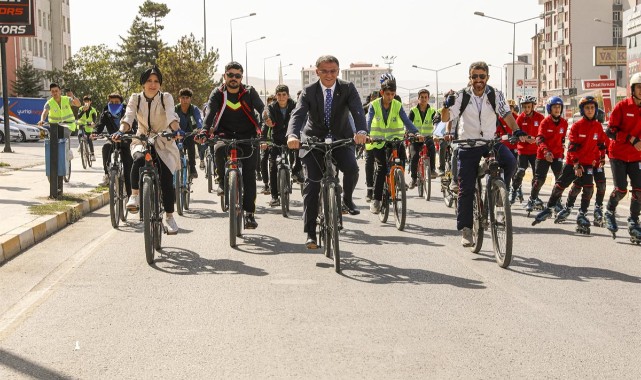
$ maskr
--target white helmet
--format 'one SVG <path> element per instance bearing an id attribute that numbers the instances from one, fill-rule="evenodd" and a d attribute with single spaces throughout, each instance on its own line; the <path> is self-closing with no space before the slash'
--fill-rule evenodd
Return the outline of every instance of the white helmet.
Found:
<path id="1" fill-rule="evenodd" d="M 536 104 L 536 99 L 535 97 L 530 95 L 527 95 L 521 98 L 519 103 L 522 105 L 522 104 L 529 103 Z"/>
<path id="2" fill-rule="evenodd" d="M 634 90 L 634 85 L 637 84 L 641 84 L 641 72 L 639 72 L 632 75 L 629 82 L 632 93 Z"/>
<path id="3" fill-rule="evenodd" d="M 384 84 L 382 83 L 387 80 L 395 81 L 395 78 L 391 73 L 387 72 L 389 73 L 385 73 L 380 76 L 380 84 Z"/>

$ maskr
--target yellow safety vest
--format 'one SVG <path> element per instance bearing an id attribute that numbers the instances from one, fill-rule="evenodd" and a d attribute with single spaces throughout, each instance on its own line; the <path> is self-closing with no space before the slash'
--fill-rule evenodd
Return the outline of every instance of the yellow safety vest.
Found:
<path id="1" fill-rule="evenodd" d="M 381 97 L 372 102 L 370 106 L 374 108 L 374 117 L 372 120 L 370 130 L 370 136 L 374 138 L 383 138 L 388 140 L 396 138 L 400 139 L 404 138 L 405 131 L 403 122 L 400 117 L 400 111 L 402 107 L 402 103 L 394 98 L 392 101 L 386 124 L 383 117 L 381 102 Z M 381 142 L 377 143 L 366 144 L 366 150 L 376 149 L 380 149 L 384 147 L 384 143 Z"/>
<path id="2" fill-rule="evenodd" d="M 66 123 L 69 127 L 70 131 L 75 131 L 77 127 L 75 122 L 75 118 L 71 106 L 71 102 L 69 97 L 65 96 L 61 96 L 60 106 L 53 97 L 49 99 L 47 103 L 49 107 L 48 118 L 49 123 L 51 124 Z"/>
<path id="3" fill-rule="evenodd" d="M 421 120 L 421 114 L 418 106 L 412 108 L 410 112 L 413 112 L 414 116 L 413 124 L 418 128 L 419 134 L 424 135 L 431 135 L 433 132 L 433 127 L 432 118 L 435 112 L 435 110 L 428 105 L 426 115 L 424 120 Z"/>
<path id="4" fill-rule="evenodd" d="M 94 107 L 90 107 L 89 113 L 88 114 L 81 109 L 82 115 L 78 120 L 78 124 L 80 127 L 84 127 L 85 132 L 90 133 L 94 132 L 93 131 L 93 126 L 89 126 L 97 117 L 97 112 Z"/>

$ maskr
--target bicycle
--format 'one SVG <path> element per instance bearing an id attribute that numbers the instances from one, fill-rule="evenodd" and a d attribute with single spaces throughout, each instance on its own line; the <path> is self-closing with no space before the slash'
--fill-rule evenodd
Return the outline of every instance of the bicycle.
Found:
<path id="1" fill-rule="evenodd" d="M 176 210 L 179 215 L 182 216 L 184 210 L 189 210 L 191 191 L 191 187 L 193 183 L 191 168 L 188 162 L 187 155 L 186 155 L 183 142 L 185 138 L 196 134 L 198 132 L 196 131 L 184 135 L 183 139 L 176 141 L 180 156 L 181 168 L 174 173 L 174 187 L 176 195 Z"/>
<path id="2" fill-rule="evenodd" d="M 293 183 L 291 177 L 290 152 L 287 145 L 280 145 L 271 143 L 271 146 L 280 150 L 280 152 L 276 158 L 278 191 L 280 198 L 281 212 L 283 217 L 287 217 L 290 210 L 290 194 L 292 193 Z"/>
<path id="3" fill-rule="evenodd" d="M 78 126 L 79 142 L 79 152 L 81 159 L 83 169 L 87 169 L 87 166 L 92 167 L 92 163 L 91 154 L 89 146 L 87 133 L 84 130 L 84 126 Z"/>
<path id="4" fill-rule="evenodd" d="M 112 141 L 112 149 L 110 162 L 110 166 L 108 170 L 109 174 L 109 196 L 110 200 L 109 204 L 111 224 L 114 229 L 118 228 L 120 221 L 126 222 L 128 214 L 128 211 L 126 207 L 127 199 L 124 176 L 130 174 L 124 172 L 124 168 L 121 158 L 120 160 L 121 148 L 121 142 L 116 142 Z M 103 137 L 110 139 L 110 134 L 102 134 L 97 137 Z"/>
<path id="5" fill-rule="evenodd" d="M 227 139 L 214 136 L 206 141 L 211 150 L 218 141 L 224 143 L 228 148 L 228 158 L 225 164 L 224 185 L 224 192 L 221 196 L 221 205 L 222 211 L 229 211 L 229 242 L 231 247 L 237 247 L 236 239 L 242 235 L 243 223 L 243 192 L 242 169 L 242 164 L 240 160 L 249 157 L 253 154 L 254 146 L 262 141 L 258 138 L 240 139 Z M 238 144 L 249 144 L 253 147 L 249 155 L 242 157 L 238 157 Z"/>
<path id="6" fill-rule="evenodd" d="M 336 149 L 349 146 L 354 144 L 353 138 L 332 141 L 330 137 L 322 141 L 314 137 L 310 137 L 300 145 L 310 150 L 315 150 L 323 153 L 323 170 L 322 177 L 320 181 L 319 208 L 317 220 L 317 229 L 319 242 L 319 246 L 323 247 L 324 254 L 328 258 L 333 258 L 335 272 L 340 274 L 340 259 L 339 232 L 342 228 L 342 205 L 341 201 L 342 193 L 342 188 L 336 175 L 336 170 L 332 156 L 332 151 Z"/>
<path id="7" fill-rule="evenodd" d="M 407 203 L 405 180 L 405 170 L 398 155 L 398 150 L 405 140 L 399 139 L 394 139 L 390 140 L 384 139 L 374 138 L 370 141 L 374 143 L 381 142 L 385 142 L 384 149 L 390 148 L 391 150 L 387 157 L 388 166 L 383 189 L 383 193 L 379 215 L 379 219 L 382 223 L 386 223 L 389 216 L 390 207 L 390 203 L 392 204 L 395 220 L 396 228 L 400 231 L 404 230 L 406 219 L 406 201 Z M 413 142 L 415 138 L 410 138 L 409 141 Z"/>
<path id="8" fill-rule="evenodd" d="M 444 167 L 445 169 L 444 173 L 441 178 L 440 185 L 441 183 L 441 191 L 445 205 L 449 208 L 454 207 L 456 208 L 458 200 L 457 199 L 458 193 L 450 189 L 450 183 L 454 180 L 452 172 L 452 149 L 451 144 L 445 144 L 445 147 L 440 149 L 446 149 L 444 157 L 445 163 Z"/>
<path id="9" fill-rule="evenodd" d="M 141 200 L 140 209 L 140 219 L 143 223 L 144 240 L 145 248 L 146 260 L 149 265 L 153 264 L 155 251 L 161 249 L 162 235 L 166 230 L 162 223 L 164 211 L 163 206 L 161 201 L 162 197 L 159 172 L 160 158 L 152 150 L 155 140 L 158 136 L 170 139 L 174 137 L 175 133 L 164 132 L 161 134 L 152 136 L 146 135 L 122 135 L 121 140 L 139 140 L 144 146 L 143 154 L 144 152 L 145 164 L 140 169 L 139 190 L 140 188 L 139 196 Z"/>
<path id="10" fill-rule="evenodd" d="M 59 137 L 59 139 L 62 138 L 65 140 L 65 148 L 66 154 L 65 161 L 66 159 L 65 168 L 65 175 L 61 176 L 65 183 L 69 183 L 71 174 L 71 161 L 73 158 L 73 154 L 71 148 L 71 141 L 69 137 Z M 69 129 L 69 124 L 65 123 L 59 123 L 55 124 L 63 128 Z M 46 123 L 42 125 L 45 127 L 49 126 L 51 129 L 51 124 Z M 50 148 L 53 149 L 53 145 L 50 145 Z M 46 140 L 49 141 L 49 139 Z"/>
<path id="11" fill-rule="evenodd" d="M 492 239 L 496 262 L 501 268 L 507 268 L 511 262 L 513 237 L 511 212 L 507 188 L 503 179 L 503 170 L 496 159 L 496 145 L 500 143 L 500 138 L 493 139 L 472 139 L 454 140 L 453 143 L 457 143 L 463 146 L 472 147 L 487 145 L 490 147 L 488 156 L 480 161 L 476 183 L 473 204 L 473 244 L 469 249 L 474 253 L 478 253 L 482 246 L 485 231 L 489 226 Z M 485 189 L 482 181 L 485 177 Z"/>
<path id="12" fill-rule="evenodd" d="M 205 175 L 207 182 L 208 193 L 212 193 L 213 191 L 214 178 L 216 173 L 215 168 L 215 162 L 212 151 L 213 148 L 209 145 L 206 150 L 205 159 L 206 164 L 205 171 Z"/>
<path id="13" fill-rule="evenodd" d="M 431 164 L 428 151 L 427 140 L 432 138 L 431 134 L 424 137 L 425 141 L 419 154 L 419 158 L 417 170 L 418 178 L 418 185 L 417 183 L 419 197 L 424 197 L 425 201 L 430 201 L 431 197 Z"/>

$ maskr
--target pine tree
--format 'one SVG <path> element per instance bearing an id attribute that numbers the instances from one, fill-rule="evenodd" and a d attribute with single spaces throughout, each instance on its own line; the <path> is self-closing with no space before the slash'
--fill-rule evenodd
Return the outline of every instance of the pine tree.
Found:
<path id="1" fill-rule="evenodd" d="M 16 71 L 16 81 L 12 81 L 12 87 L 14 96 L 31 97 L 36 97 L 40 96 L 40 92 L 43 88 L 42 83 L 42 75 L 34 68 L 32 64 L 27 58 L 23 58 L 22 62 Z"/>

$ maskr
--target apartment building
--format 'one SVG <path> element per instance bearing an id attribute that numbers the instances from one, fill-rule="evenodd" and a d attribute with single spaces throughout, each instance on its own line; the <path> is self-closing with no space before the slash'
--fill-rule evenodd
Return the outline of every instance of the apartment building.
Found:
<path id="1" fill-rule="evenodd" d="M 594 46 L 607 46 L 620 45 L 622 41 L 622 16 L 623 4 L 622 0 L 539 0 L 539 4 L 543 6 L 544 24 L 533 39 L 534 47 L 534 71 L 537 75 L 539 97 L 543 101 L 552 96 L 561 96 L 568 105 L 576 101 L 575 96 L 582 93 L 581 79 L 597 79 L 602 75 L 610 76 L 610 67 L 593 66 Z M 619 83 L 625 83 L 625 70 L 621 67 L 618 73 Z"/>
<path id="2" fill-rule="evenodd" d="M 354 83 L 363 103 L 366 101 L 367 96 L 371 94 L 374 91 L 380 90 L 380 76 L 389 71 L 388 68 L 368 63 L 351 63 L 348 69 L 343 69 L 341 75 L 344 80 Z"/>

